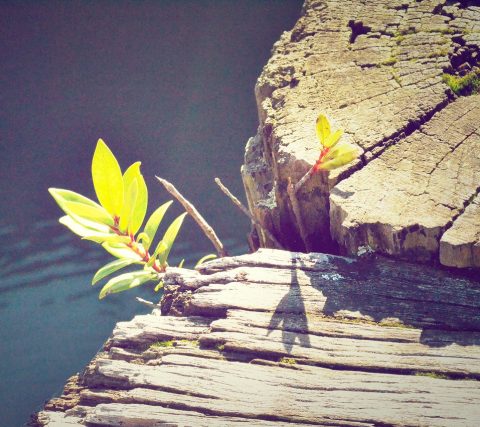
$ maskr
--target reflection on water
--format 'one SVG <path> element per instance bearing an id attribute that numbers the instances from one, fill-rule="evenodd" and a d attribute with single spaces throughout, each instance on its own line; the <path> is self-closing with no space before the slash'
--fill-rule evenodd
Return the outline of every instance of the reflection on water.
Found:
<path id="1" fill-rule="evenodd" d="M 92 357 L 110 333 L 117 321 L 128 320 L 137 314 L 147 313 L 149 309 L 135 302 L 133 297 L 140 296 L 145 299 L 158 300 L 162 293 L 154 294 L 151 286 L 147 285 L 124 294 L 112 295 L 99 302 L 97 296 L 101 285 L 89 286 L 94 272 L 112 259 L 101 247 L 90 242 L 83 242 L 55 221 L 50 221 L 39 226 L 34 224 L 30 230 L 24 230 L 29 237 L 8 246 L 0 246 L 0 313 L 2 324 L 0 331 L 0 364 L 2 412 L 14 407 L 15 414 L 25 414 L 23 419 L 46 399 L 59 392 L 67 377 L 81 369 Z M 190 267 L 204 252 L 188 241 L 181 241 L 173 250 L 170 262 L 174 265 L 184 258 Z M 14 241 L 19 234 L 14 226 L 0 226 L 0 233 L 5 241 Z M 233 253 L 240 253 L 245 250 L 245 242 L 231 238 L 224 241 Z M 19 399 L 20 394 L 26 398 Z"/>
<path id="2" fill-rule="evenodd" d="M 60 211 L 47 192 L 48 187 L 64 187 L 94 198 L 89 166 L 97 138 L 104 138 L 124 169 L 134 161 L 140 160 L 149 192 L 149 213 L 170 197 L 153 177 L 158 174 L 173 182 L 209 220 L 231 254 L 245 252 L 249 223 L 214 185 L 213 178 L 218 175 L 240 198 L 244 194 L 239 172 L 246 140 L 255 133 L 258 122 L 253 85 L 281 32 L 293 26 L 303 0 L 263 1 L 254 0 L 150 1 L 107 0 L 100 2 L 65 1 L 29 2 L 6 0 L 0 2 L 0 91 L 3 100 L 0 110 L 0 383 L 0 427 L 14 427 L 22 424 L 34 410 L 61 388 L 68 376 L 82 369 L 106 339 L 117 322 L 149 310 L 133 300 L 136 294 L 148 299 L 160 298 L 147 286 L 98 301 L 99 287 L 89 286 L 93 273 L 111 259 L 101 248 L 73 236 L 57 222 Z M 210 243 L 187 217 L 169 261 L 176 266 L 185 257 L 187 267 L 212 250 Z M 176 202 L 168 213 L 170 222 L 182 211 Z"/>

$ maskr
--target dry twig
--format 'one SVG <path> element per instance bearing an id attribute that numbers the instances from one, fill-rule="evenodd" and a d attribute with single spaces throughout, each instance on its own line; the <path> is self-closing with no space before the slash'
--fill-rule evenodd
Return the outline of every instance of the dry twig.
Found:
<path id="1" fill-rule="evenodd" d="M 211 226 L 207 222 L 194 206 L 177 190 L 173 184 L 166 180 L 157 176 L 156 177 L 169 193 L 174 197 L 182 204 L 185 209 L 193 218 L 197 223 L 201 229 L 214 246 L 220 258 L 228 255 L 222 243 Z"/>
<path id="2" fill-rule="evenodd" d="M 234 196 L 218 177 L 214 179 L 216 183 L 225 195 L 230 198 L 231 201 L 250 219 L 252 223 L 258 226 L 265 234 L 280 250 L 282 246 L 278 240 L 267 229 L 262 226 L 259 221 L 257 221 L 245 206 L 241 203 L 239 199 Z"/>

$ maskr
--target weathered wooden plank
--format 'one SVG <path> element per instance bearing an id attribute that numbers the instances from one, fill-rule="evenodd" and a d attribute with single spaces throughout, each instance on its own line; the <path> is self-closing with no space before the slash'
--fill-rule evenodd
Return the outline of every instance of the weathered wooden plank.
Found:
<path id="1" fill-rule="evenodd" d="M 227 318 L 215 320 L 211 323 L 210 331 L 215 332 L 230 331 L 235 329 L 244 330 L 251 328 L 279 329 L 285 331 L 314 335 L 333 337 L 343 337 L 355 339 L 365 339 L 398 342 L 423 342 L 422 330 L 410 327 L 406 328 L 399 325 L 392 326 L 392 323 L 372 324 L 365 322 L 350 322 L 345 319 L 338 320 L 328 317 L 314 315 L 310 313 L 300 314 L 290 314 L 286 316 L 279 317 L 270 312 L 260 312 L 240 310 L 227 310 Z"/>
<path id="2" fill-rule="evenodd" d="M 260 419 L 273 419 L 299 423 L 328 424 L 353 425 L 357 423 L 374 424 L 380 422 L 393 425 L 474 425 L 480 416 L 480 409 L 477 404 L 480 394 L 480 390 L 476 381 L 449 380 L 437 379 L 420 376 L 405 376 L 349 371 L 339 371 L 316 367 L 306 366 L 298 370 L 283 369 L 276 367 L 177 355 L 164 356 L 161 366 L 136 365 L 120 361 L 100 360 L 97 367 L 96 387 L 108 386 L 112 379 L 122 378 L 124 389 L 131 389 L 127 392 L 108 391 L 97 397 L 101 401 L 108 401 L 113 392 L 112 401 L 126 401 L 151 405 L 151 414 L 155 412 L 158 405 L 197 411 L 204 413 Z M 84 391 L 84 396 L 91 404 L 96 395 Z"/>
<path id="3" fill-rule="evenodd" d="M 138 404 L 131 404 L 127 405 L 115 404 L 101 404 L 95 407 L 86 417 L 86 422 L 98 425 L 125 427 L 149 427 L 168 426 L 172 427 L 179 426 L 192 426 L 205 427 L 216 426 L 220 427 L 227 426 L 243 426 L 252 425 L 252 420 L 243 418 L 227 416 L 212 416 L 200 412 L 189 410 L 177 410 L 160 406 L 154 406 Z M 286 426 L 292 426 L 292 424 L 275 421 L 269 422 L 270 421 L 255 420 L 255 426 L 263 427 Z M 311 426 L 315 424 L 301 424 L 307 426 Z"/>
<path id="4" fill-rule="evenodd" d="M 82 417 L 75 416 L 62 412 L 46 411 L 42 411 L 38 413 L 38 421 L 42 426 L 51 427 L 57 427 L 80 426 L 84 426 L 83 419 Z"/>
<path id="5" fill-rule="evenodd" d="M 386 295 L 377 295 L 370 287 L 365 287 L 364 292 L 360 287 L 338 286 L 329 283 L 325 285 L 313 286 L 286 285 L 240 282 L 242 283 L 214 284 L 200 288 L 193 294 L 187 312 L 192 315 L 208 314 L 213 311 L 225 311 L 229 309 L 239 309 L 257 311 L 271 311 L 277 313 L 287 313 L 323 315 L 362 319 L 379 322 L 386 319 L 393 319 L 397 322 L 418 327 L 442 327 L 469 330 L 480 330 L 479 307 L 451 305 L 444 303 L 425 302 L 405 293 L 405 298 L 391 298 Z"/>
<path id="6" fill-rule="evenodd" d="M 190 340 L 197 339 L 200 334 L 206 332 L 208 329 L 210 321 L 207 319 L 199 317 L 181 317 L 163 316 L 152 314 L 148 315 L 140 315 L 136 316 L 130 321 L 117 323 L 110 340 L 111 346 L 140 348 L 145 345 L 162 340 L 169 340 L 173 338 Z"/>
<path id="7" fill-rule="evenodd" d="M 399 372 L 406 373 L 431 371 L 443 374 L 466 376 L 480 378 L 480 347 L 476 346 L 468 347 L 452 344 L 446 347 L 432 347 L 418 343 L 395 342 L 320 336 L 277 330 L 269 330 L 262 328 L 243 327 L 238 324 L 232 324 L 230 330 L 225 332 L 215 332 L 201 336 L 201 343 L 213 345 L 223 345 L 226 351 L 230 351 L 250 353 L 254 357 L 293 357 L 298 358 L 305 362 L 346 369 L 356 369 L 383 372 Z"/>

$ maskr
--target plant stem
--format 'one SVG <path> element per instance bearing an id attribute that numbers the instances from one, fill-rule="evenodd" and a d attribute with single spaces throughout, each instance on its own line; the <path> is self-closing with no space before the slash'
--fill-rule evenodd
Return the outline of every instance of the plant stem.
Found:
<path id="1" fill-rule="evenodd" d="M 294 186 L 294 191 L 296 194 L 299 190 L 312 175 L 318 170 L 324 158 L 328 152 L 329 152 L 330 148 L 323 148 L 321 151 L 319 159 L 315 162 L 315 163 L 308 171 Z"/>
<path id="2" fill-rule="evenodd" d="M 110 227 L 113 232 L 120 236 L 129 237 L 131 241 L 127 245 L 132 251 L 142 258 L 143 262 L 148 262 L 151 256 L 147 250 L 144 251 L 144 253 L 141 252 L 136 243 L 133 235 L 120 231 L 118 227 L 117 221 L 115 221 L 115 225 Z M 157 265 L 156 260 L 152 266 L 155 271 L 159 273 L 163 273 L 166 269 Z"/>

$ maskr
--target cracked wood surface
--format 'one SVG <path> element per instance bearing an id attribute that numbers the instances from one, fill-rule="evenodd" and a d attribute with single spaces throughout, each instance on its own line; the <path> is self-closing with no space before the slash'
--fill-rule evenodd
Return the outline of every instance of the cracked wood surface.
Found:
<path id="1" fill-rule="evenodd" d="M 62 396 L 52 399 L 38 415 L 37 425 L 53 427 L 68 426 L 234 426 L 238 425 L 279 426 L 305 425 L 358 426 L 391 425 L 476 426 L 480 417 L 480 282 L 466 276 L 408 264 L 379 259 L 360 260 L 314 253 L 306 254 L 263 249 L 257 253 L 214 260 L 193 271 L 175 268 L 166 274 L 162 312 L 136 316 L 132 321 L 118 323 L 110 339 L 82 373 L 68 383 Z M 174 303 L 182 295 L 183 316 L 168 315 L 167 311 L 180 309 Z"/>
<path id="2" fill-rule="evenodd" d="M 480 225 L 468 208 L 479 191 L 480 149 L 479 135 L 480 95 L 463 98 L 456 97 L 442 79 L 443 72 L 454 72 L 471 52 L 469 61 L 477 65 L 480 57 L 480 6 L 468 1 L 453 3 L 443 0 L 391 0 L 365 1 L 306 0 L 301 16 L 292 30 L 285 32 L 274 46 L 272 56 L 258 79 L 255 90 L 260 124 L 257 135 L 248 142 L 242 174 L 250 209 L 259 222 L 277 237 L 287 249 L 316 250 L 354 254 L 365 245 L 377 252 L 411 260 L 434 262 L 456 267 L 480 267 L 478 256 Z M 325 112 L 336 126 L 345 129 L 345 139 L 361 147 L 365 153 L 357 162 L 327 175 L 318 173 L 298 193 L 302 218 L 294 218 L 286 192 L 287 179 L 298 181 L 318 158 L 318 148 L 314 125 L 317 114 Z M 272 242 L 257 229 L 261 245 L 271 246 Z M 299 235 L 297 222 L 302 221 L 306 236 L 304 241 Z"/>

